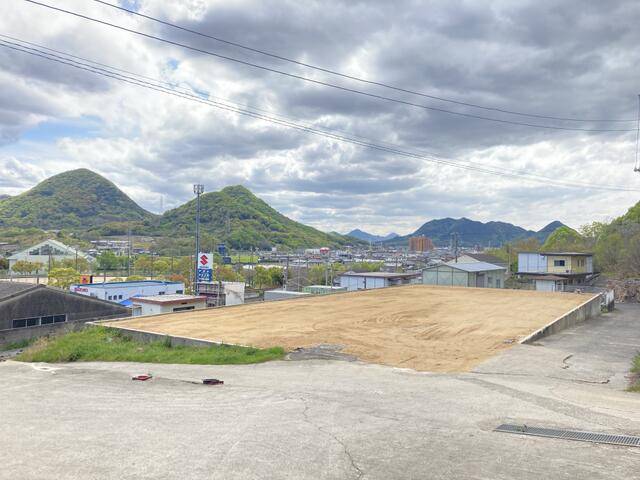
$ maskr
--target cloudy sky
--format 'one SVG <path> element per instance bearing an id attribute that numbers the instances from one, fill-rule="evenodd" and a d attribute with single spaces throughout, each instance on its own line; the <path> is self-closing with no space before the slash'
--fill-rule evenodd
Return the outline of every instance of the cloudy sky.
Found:
<path id="1" fill-rule="evenodd" d="M 395 1 L 121 0 L 119 4 L 171 23 L 302 62 L 411 91 L 482 106 L 543 116 L 584 119 L 631 120 L 624 122 L 563 121 L 474 108 L 351 80 L 204 38 L 87 0 L 46 0 L 42 2 L 193 47 L 311 79 L 419 105 L 508 121 L 565 128 L 620 130 L 626 131 L 593 132 L 540 128 L 489 121 L 361 95 L 270 72 L 154 40 L 18 0 L 3 0 L 0 30 L 5 45 L 19 39 L 169 84 L 203 103 L 136 86 L 3 47 L 0 51 L 0 194 L 17 194 L 50 175 L 85 166 L 107 177 L 148 210 L 170 209 L 191 198 L 193 182 L 204 183 L 207 191 L 241 183 L 286 215 L 322 229 L 344 232 L 356 227 L 375 233 L 410 233 L 427 220 L 449 216 L 508 221 L 536 230 L 556 218 L 575 227 L 593 220 L 607 220 L 622 213 L 640 198 L 640 174 L 634 173 L 640 33 L 640 4 L 636 1 L 585 2 L 581 1 Z M 212 101 L 278 118 L 409 154 L 405 155 L 338 141 L 210 106 Z M 449 163 L 474 167 L 463 170 Z"/>

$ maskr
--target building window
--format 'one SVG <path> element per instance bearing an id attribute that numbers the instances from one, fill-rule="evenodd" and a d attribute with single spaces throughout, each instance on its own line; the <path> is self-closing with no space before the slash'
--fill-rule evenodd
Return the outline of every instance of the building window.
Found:
<path id="1" fill-rule="evenodd" d="M 554 260 L 554 267 L 564 267 L 565 265 L 565 260 Z"/>
<path id="2" fill-rule="evenodd" d="M 56 315 L 53 317 L 54 321 L 54 323 L 61 323 L 66 321 L 66 314 L 62 314 L 60 315 Z"/>
<path id="3" fill-rule="evenodd" d="M 108 300 L 113 300 L 113 296 L 108 296 Z"/>
<path id="4" fill-rule="evenodd" d="M 161 291 L 157 294 L 160 295 L 164 295 L 165 293 L 165 291 Z"/>
<path id="5" fill-rule="evenodd" d="M 500 279 L 496 279 L 496 288 L 501 288 L 501 281 Z"/>
<path id="6" fill-rule="evenodd" d="M 39 324 L 40 319 L 36 317 L 34 318 L 30 318 L 26 319 L 26 326 L 28 327 L 40 325 Z"/>
<path id="7" fill-rule="evenodd" d="M 12 328 L 22 328 L 26 327 L 26 319 L 20 319 L 18 320 L 13 320 L 12 324 Z"/>
<path id="8" fill-rule="evenodd" d="M 185 292 L 182 290 L 176 290 L 176 294 L 182 294 Z"/>
<path id="9" fill-rule="evenodd" d="M 118 298 L 120 300 L 124 299 L 123 298 L 123 295 L 119 295 Z"/>
<path id="10" fill-rule="evenodd" d="M 195 308 L 195 306 L 191 305 L 193 306 L 177 307 L 173 308 L 172 312 L 176 312 L 190 310 L 194 310 Z"/>

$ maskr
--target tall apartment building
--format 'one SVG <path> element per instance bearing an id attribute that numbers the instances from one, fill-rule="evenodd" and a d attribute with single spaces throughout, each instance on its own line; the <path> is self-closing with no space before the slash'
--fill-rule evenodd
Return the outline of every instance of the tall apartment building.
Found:
<path id="1" fill-rule="evenodd" d="M 424 252 L 429 251 L 434 249 L 434 245 L 431 239 L 425 236 L 413 236 L 415 237 L 410 237 L 409 242 L 409 250 L 415 252 Z"/>

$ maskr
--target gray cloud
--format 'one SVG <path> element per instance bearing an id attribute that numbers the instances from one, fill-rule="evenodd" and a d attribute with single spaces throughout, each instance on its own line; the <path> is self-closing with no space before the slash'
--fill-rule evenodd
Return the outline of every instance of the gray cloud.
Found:
<path id="1" fill-rule="evenodd" d="M 51 145 L 52 157 L 37 160 L 24 144 L 24 157 L 35 171 L 49 174 L 80 165 L 99 170 L 118 183 L 144 205 L 156 211 L 160 193 L 166 196 L 165 206 L 174 206 L 190 197 L 193 179 L 204 179 L 209 190 L 241 182 L 287 214 L 331 231 L 367 226 L 380 233 L 394 229 L 409 231 L 432 217 L 455 216 L 513 221 L 534 228 L 557 218 L 572 224 L 621 213 L 637 195 L 555 187 L 465 172 L 420 160 L 345 144 L 132 87 L 0 49 L 0 144 L 11 145 L 40 120 L 96 116 L 105 124 L 100 138 L 77 138 Z M 591 2 L 489 2 L 437 1 L 425 8 L 420 2 L 364 2 L 338 1 L 317 3 L 271 1 L 246 3 L 222 2 L 138 2 L 143 11 L 197 30 L 303 61 L 419 91 L 472 103 L 549 115 L 597 118 L 635 118 L 640 7 L 635 1 Z M 635 178 L 629 175 L 634 133 L 589 133 L 554 131 L 475 120 L 362 97 L 216 59 L 40 10 L 12 6 L 1 28 L 8 33 L 119 67 L 192 85 L 216 96 L 380 143 L 391 142 L 407 150 L 434 152 L 443 156 L 497 168 L 520 170 L 566 181 L 604 182 L 635 187 Z M 223 45 L 101 7 L 90 9 L 77 0 L 62 0 L 59 6 L 77 9 L 146 31 L 260 64 L 362 90 L 436 107 L 504 119 L 565 126 L 631 128 L 634 124 L 571 123 L 507 115 L 445 103 L 350 81 Z M 0 184 L 0 193 L 25 187 L 24 182 L 14 175 Z M 588 197 L 593 213 L 577 206 Z M 177 68 L 166 68 L 175 59 Z"/>

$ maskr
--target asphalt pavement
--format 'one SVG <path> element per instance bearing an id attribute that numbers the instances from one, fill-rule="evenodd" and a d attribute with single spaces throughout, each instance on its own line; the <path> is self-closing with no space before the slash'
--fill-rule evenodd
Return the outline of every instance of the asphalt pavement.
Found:
<path id="1" fill-rule="evenodd" d="M 640 435 L 640 394 L 626 392 L 631 359 L 640 348 L 640 306 L 619 305 L 618 310 L 531 345 L 518 345 L 465 374 L 434 374 L 351 361 L 329 359 L 293 360 L 243 366 L 156 365 L 123 363 L 29 364 L 10 361 L 0 362 L 0 479 L 390 479 L 561 479 L 632 479 L 640 473 L 640 448 L 626 447 L 499 433 L 492 430 L 501 423 L 634 435 Z M 200 383 L 203 378 L 224 379 L 224 385 L 206 386 Z M 151 373 L 154 378 L 144 382 L 131 380 L 132 374 Z"/>

